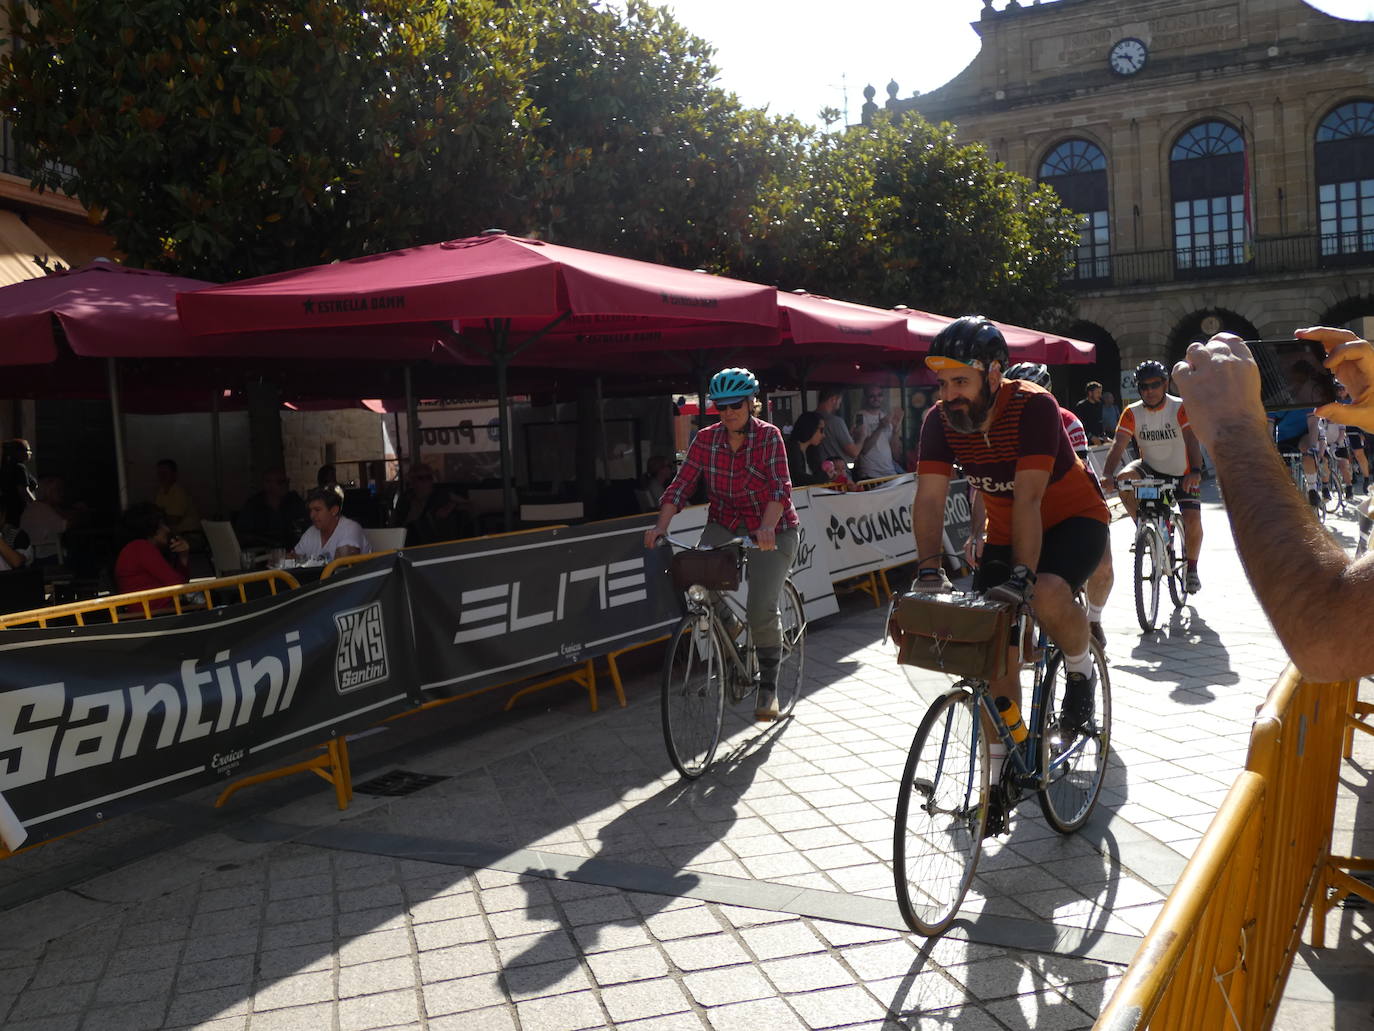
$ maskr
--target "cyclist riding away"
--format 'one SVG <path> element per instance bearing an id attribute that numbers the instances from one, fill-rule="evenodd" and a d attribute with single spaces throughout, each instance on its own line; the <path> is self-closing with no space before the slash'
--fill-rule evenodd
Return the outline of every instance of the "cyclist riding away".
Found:
<path id="1" fill-rule="evenodd" d="M 1053 396 L 1035 384 L 1004 377 L 1010 354 L 1001 330 L 984 316 L 958 318 L 938 334 L 925 361 L 940 381 L 937 409 L 924 420 L 920 437 L 914 527 L 918 557 L 917 591 L 950 590 L 941 562 L 945 501 L 955 463 L 984 497 L 988 516 L 987 542 L 972 587 L 990 599 L 1028 606 L 1064 654 L 1067 672 L 1061 727 L 1068 732 L 1078 732 L 1091 718 L 1096 677 L 1087 616 L 1074 597 L 1100 563 L 1109 538 L 1109 513 L 1100 489 L 1074 453 Z M 1019 662 L 1012 661 L 1008 675 L 990 684 L 992 694 L 1020 704 Z M 1000 776 L 1002 745 L 992 747 L 992 776 Z"/>
<path id="2" fill-rule="evenodd" d="M 645 547 L 652 547 L 667 533 L 672 517 L 686 505 L 703 477 L 709 498 L 708 521 L 699 541 L 703 545 L 716 545 L 740 536 L 752 536 L 759 549 L 750 559 L 747 617 L 757 656 L 759 680 L 756 720 L 777 719 L 776 687 L 783 635 L 779 607 L 782 586 L 796 555 L 799 541 L 799 519 L 791 499 L 791 486 L 783 438 L 778 428 L 758 418 L 758 379 L 746 368 L 727 368 L 716 373 L 709 382 L 708 395 L 720 414 L 720 421 L 697 432 L 674 479 L 664 491 L 657 523 L 645 533 Z"/>
<path id="3" fill-rule="evenodd" d="M 1166 391 L 1168 374 L 1161 362 L 1146 359 L 1135 368 L 1136 384 L 1142 400 L 1131 404 L 1123 411 L 1111 449 L 1104 463 L 1104 480 L 1107 487 L 1145 477 L 1172 481 L 1182 518 L 1187 569 L 1186 586 L 1188 593 L 1194 594 L 1201 590 L 1198 563 L 1203 535 L 1199 497 L 1202 463 L 1201 449 L 1189 424 L 1182 400 Z M 1120 496 L 1129 515 L 1135 520 L 1138 506 L 1134 491 L 1122 490 Z M 1117 471 L 1126 448 L 1134 439 L 1141 457 Z"/>
<path id="4" fill-rule="evenodd" d="M 1280 455 L 1299 454 L 1306 479 L 1309 484 L 1315 485 L 1319 480 L 1317 461 L 1325 452 L 1325 437 L 1323 421 L 1314 414 L 1314 408 L 1265 413 L 1272 423 L 1276 447 Z M 1307 501 L 1314 509 L 1321 508 L 1321 499 L 1314 485 L 1307 489 Z"/>

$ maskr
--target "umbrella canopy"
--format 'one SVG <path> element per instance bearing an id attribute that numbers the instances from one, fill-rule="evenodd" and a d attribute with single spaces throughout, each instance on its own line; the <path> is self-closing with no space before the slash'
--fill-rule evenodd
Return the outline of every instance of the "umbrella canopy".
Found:
<path id="1" fill-rule="evenodd" d="M 157 357 L 186 355 L 190 340 L 177 319 L 176 293 L 213 285 L 203 281 L 121 266 L 111 262 L 97 261 L 77 269 L 57 273 L 0 288 L 0 365 L 46 364 L 58 360 L 59 350 L 51 319 L 56 316 L 74 353 L 87 357 Z"/>
<path id="2" fill-rule="evenodd" d="M 490 345 L 498 333 L 527 346 L 526 360 L 545 360 L 571 345 L 583 352 L 612 353 L 673 346 L 726 346 L 743 338 L 759 344 L 776 335 L 777 303 L 772 288 L 619 257 L 495 233 L 280 273 L 184 294 L 177 303 L 189 332 L 204 336 L 236 332 L 441 322 L 451 325 L 460 344 L 469 337 Z"/>

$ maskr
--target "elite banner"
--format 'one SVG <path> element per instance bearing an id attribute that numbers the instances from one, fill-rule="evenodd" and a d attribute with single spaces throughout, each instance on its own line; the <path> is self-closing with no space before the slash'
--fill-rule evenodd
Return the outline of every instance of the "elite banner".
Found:
<path id="1" fill-rule="evenodd" d="M 407 602 L 401 577 L 389 555 L 344 576 L 274 597 L 195 614 L 94 626 L 36 630 L 8 629 L 0 637 L 0 792 L 32 843 L 206 783 L 232 776 L 275 755 L 291 752 L 371 724 L 418 701 Z"/>
<path id="2" fill-rule="evenodd" d="M 602 523 L 466 541 L 398 553 L 413 612 L 416 657 L 422 690 L 444 689 L 458 694 L 566 667 L 613 650 L 666 635 L 683 613 L 682 596 L 673 591 L 667 570 L 667 548 L 644 549 L 644 533 L 654 520 L 653 515 Z"/>

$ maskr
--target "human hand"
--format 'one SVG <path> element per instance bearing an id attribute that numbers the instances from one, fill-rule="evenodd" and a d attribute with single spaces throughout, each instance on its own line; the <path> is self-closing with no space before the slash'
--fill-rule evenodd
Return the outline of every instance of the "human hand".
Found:
<path id="1" fill-rule="evenodd" d="M 1347 389 L 1354 402 L 1349 405 L 1329 404 L 1316 409 L 1315 415 L 1374 432 L 1374 346 L 1349 330 L 1329 327 L 1313 327 L 1296 331 L 1295 336 L 1301 339 L 1318 340 L 1328 352 L 1325 365 Z"/>
<path id="2" fill-rule="evenodd" d="M 1235 334 L 1222 333 L 1214 336 L 1204 344 L 1196 342 L 1189 346 L 1183 360 L 1176 364 L 1173 371 L 1174 383 L 1186 406 L 1189 423 L 1208 450 L 1214 450 L 1217 437 L 1223 427 L 1242 427 L 1258 436 L 1267 438 L 1267 419 L 1261 402 L 1259 369 L 1249 349 Z"/>
<path id="3" fill-rule="evenodd" d="M 1184 492 L 1195 492 L 1200 489 L 1201 479 L 1201 474 L 1196 472 L 1190 472 L 1181 479 L 1181 487 Z"/>
<path id="4" fill-rule="evenodd" d="M 1022 566 L 1016 566 L 1010 579 L 985 591 L 984 598 L 988 601 L 1008 603 L 1017 608 L 1028 606 L 1032 601 L 1034 594 L 1034 581 L 1033 574 Z"/>
<path id="5" fill-rule="evenodd" d="M 984 546 L 984 539 L 980 536 L 971 534 L 966 541 L 964 547 L 964 554 L 969 566 L 976 567 L 980 564 Z"/>
<path id="6" fill-rule="evenodd" d="M 761 527 L 753 531 L 752 535 L 757 546 L 760 550 L 767 551 L 776 550 L 776 540 L 775 529 Z"/>
<path id="7" fill-rule="evenodd" d="M 174 536 L 170 538 L 168 546 L 170 551 L 175 554 L 182 556 L 187 555 L 190 550 L 190 545 L 185 539 L 179 536 Z"/>
<path id="8" fill-rule="evenodd" d="M 656 546 L 659 539 L 664 536 L 665 532 L 656 525 L 645 531 L 644 542 L 645 549 L 651 549 Z"/>

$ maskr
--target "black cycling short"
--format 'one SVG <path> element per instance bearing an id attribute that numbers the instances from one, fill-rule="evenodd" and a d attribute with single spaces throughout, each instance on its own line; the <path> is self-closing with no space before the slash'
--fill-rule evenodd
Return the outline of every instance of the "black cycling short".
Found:
<path id="1" fill-rule="evenodd" d="M 1276 442 L 1276 446 L 1280 455 L 1287 454 L 1299 454 L 1303 453 L 1302 443 L 1308 435 L 1305 433 L 1300 436 L 1281 439 Z"/>
<path id="2" fill-rule="evenodd" d="M 1181 485 L 1183 477 L 1161 472 L 1150 466 L 1141 459 L 1125 468 L 1136 470 L 1144 477 L 1163 480 L 1173 485 L 1175 490 L 1175 499 L 1180 510 L 1200 510 L 1200 490 L 1185 491 Z"/>
<path id="3" fill-rule="evenodd" d="M 1074 591 L 1081 589 L 1098 565 L 1108 545 L 1110 533 L 1108 525 L 1088 517 L 1072 517 L 1044 531 L 1037 569 L 1037 578 L 1049 572 L 1066 581 Z M 972 581 L 973 591 L 982 592 L 1008 579 L 1012 568 L 1012 550 L 1010 545 L 987 544 L 984 548 L 981 561 Z"/>

